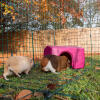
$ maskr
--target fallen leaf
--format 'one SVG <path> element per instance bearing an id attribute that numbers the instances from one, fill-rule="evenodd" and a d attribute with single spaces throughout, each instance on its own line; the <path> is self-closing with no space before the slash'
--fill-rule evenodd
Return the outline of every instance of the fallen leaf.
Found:
<path id="1" fill-rule="evenodd" d="M 32 91 L 28 90 L 23 90 L 17 95 L 15 100 L 29 100 L 32 96 Z"/>

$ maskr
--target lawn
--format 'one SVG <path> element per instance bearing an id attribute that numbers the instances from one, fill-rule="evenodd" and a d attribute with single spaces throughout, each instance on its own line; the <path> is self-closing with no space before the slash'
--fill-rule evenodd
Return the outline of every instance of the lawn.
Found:
<path id="1" fill-rule="evenodd" d="M 42 92 L 46 92 L 46 96 L 49 97 L 50 95 L 54 95 L 51 97 L 50 96 L 50 100 L 59 100 L 58 97 L 62 100 L 96 100 L 100 100 L 100 70 L 95 70 L 95 67 L 98 65 L 100 65 L 100 61 L 99 61 L 95 58 L 96 59 L 92 59 L 92 68 L 91 65 L 91 58 L 86 58 L 85 62 L 85 68 L 83 69 L 73 69 L 69 68 L 65 71 L 63 71 L 59 74 L 56 75 L 51 73 L 47 73 L 41 72 L 41 71 L 37 64 L 31 71 L 29 75 L 22 74 L 21 77 L 22 78 L 19 78 L 15 76 L 11 76 L 7 77 L 11 80 L 7 81 L 3 80 L 5 79 L 0 79 L 0 94 L 7 95 L 12 95 L 14 98 L 21 90 L 25 89 L 28 89 L 32 91 L 33 93 L 37 91 Z M 43 97 L 32 97 L 31 100 L 43 100 Z M 53 89 L 49 88 L 48 89 L 48 84 L 52 84 L 56 86 Z M 0 70 L 0 74 L 1 76 L 3 72 L 3 68 L 1 68 Z"/>

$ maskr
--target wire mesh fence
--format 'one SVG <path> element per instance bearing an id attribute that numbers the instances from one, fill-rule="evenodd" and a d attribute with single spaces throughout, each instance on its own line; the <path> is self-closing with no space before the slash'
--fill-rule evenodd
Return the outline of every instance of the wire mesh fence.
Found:
<path id="1" fill-rule="evenodd" d="M 3 68 L 5 65 L 5 63 L 10 56 L 26 56 L 30 57 L 34 60 L 35 64 L 34 68 L 31 71 L 29 75 L 25 75 L 23 74 L 20 78 L 13 76 L 11 76 L 9 81 L 5 81 L 4 79 L 0 79 L 0 90 L 0 94 L 5 94 L 9 91 L 15 91 L 11 94 L 15 96 L 20 90 L 24 89 L 28 89 L 32 91 L 33 93 L 38 92 L 42 92 L 44 96 L 43 98 L 38 98 L 38 100 L 48 99 L 53 100 L 75 100 L 73 99 L 82 100 L 95 100 L 93 99 L 98 100 L 100 99 L 99 84 L 99 80 L 96 80 L 92 78 L 95 77 L 99 78 L 99 72 L 95 72 L 94 68 L 98 68 L 100 65 L 100 54 L 99 41 L 100 33 L 99 35 L 100 29 L 100 6 L 99 8 L 100 1 L 98 0 L 16 0 L 0 0 L 0 68 L 0 75 L 4 74 L 3 73 Z M 41 71 L 40 62 L 42 58 L 44 55 L 44 51 L 45 47 L 50 45 L 51 46 L 75 46 L 84 48 L 85 52 L 85 65 L 84 69 L 74 69 L 74 70 L 69 68 L 65 71 L 62 71 L 59 75 L 55 75 L 51 73 L 44 73 Z M 96 81 L 97 85 L 96 89 L 94 89 L 95 87 L 94 85 Z M 32 100 L 37 100 L 37 98 L 33 96 Z M 90 94 L 84 94 L 87 90 Z M 91 84 L 88 84 L 89 80 Z M 88 85 L 88 88 L 86 88 L 87 86 Z"/>

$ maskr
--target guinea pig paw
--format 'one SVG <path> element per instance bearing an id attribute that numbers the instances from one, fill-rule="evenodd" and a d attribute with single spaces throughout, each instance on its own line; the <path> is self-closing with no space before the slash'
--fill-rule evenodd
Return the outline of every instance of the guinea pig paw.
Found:
<path id="1" fill-rule="evenodd" d="M 9 81 L 9 79 L 5 79 L 8 81 Z"/>
<path id="2" fill-rule="evenodd" d="M 9 80 L 7 77 L 8 74 L 3 74 L 3 77 L 5 80 Z"/>
<path id="3" fill-rule="evenodd" d="M 3 78 L 8 81 L 9 79 L 5 77 Z"/>
<path id="4" fill-rule="evenodd" d="M 26 71 L 25 74 L 28 75 L 29 73 L 29 71 Z"/>
<path id="5" fill-rule="evenodd" d="M 15 74 L 19 77 L 22 77 L 18 74 Z"/>
<path id="6" fill-rule="evenodd" d="M 52 72 L 55 74 L 59 74 L 59 72 Z"/>
<path id="7" fill-rule="evenodd" d="M 30 73 L 25 73 L 27 75 Z"/>
<path id="8" fill-rule="evenodd" d="M 56 72 L 56 74 L 60 74 L 60 72 Z"/>

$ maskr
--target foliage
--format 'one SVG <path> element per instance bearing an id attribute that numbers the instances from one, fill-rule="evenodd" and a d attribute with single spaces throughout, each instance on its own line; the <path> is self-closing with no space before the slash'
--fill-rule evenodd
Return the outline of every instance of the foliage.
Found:
<path id="1" fill-rule="evenodd" d="M 84 15 L 85 23 L 85 27 L 98 27 L 99 22 L 100 23 L 99 19 L 100 15 L 99 17 L 100 13 L 100 8 L 99 4 L 100 6 L 100 1 L 97 1 L 93 0 L 95 1 L 86 2 L 83 8 L 84 8 Z M 99 26 L 100 26 L 100 25 L 99 24 Z"/>
<path id="2" fill-rule="evenodd" d="M 16 28 L 14 27 L 12 26 L 17 25 L 19 25 L 19 27 L 16 27 L 18 28 L 22 27 L 27 29 L 28 27 L 27 28 L 28 24 L 30 27 L 39 27 L 45 24 L 46 25 L 53 22 L 54 24 L 53 23 L 54 27 L 56 24 L 54 23 L 61 24 L 62 28 L 68 21 L 68 16 L 69 14 L 72 16 L 72 20 L 73 18 L 79 20 L 74 23 L 73 21 L 73 25 L 82 23 L 80 19 L 81 18 L 83 18 L 83 11 L 79 6 L 80 4 L 74 0 L 8 0 L 6 1 L 0 0 L 0 5 L 1 11 L 0 9 L 1 19 L 0 17 L 1 23 L 1 28 L 4 30 L 2 31 L 7 30 L 7 29 L 4 28 L 8 26 L 8 30 L 15 30 Z M 39 26 L 34 26 L 35 24 L 39 24 Z M 27 23 L 31 22 L 31 25 Z M 34 23 L 36 22 L 37 20 L 37 23 Z M 10 18 L 7 17 L 9 16 Z M 35 19 L 35 22 L 34 21 Z"/>

